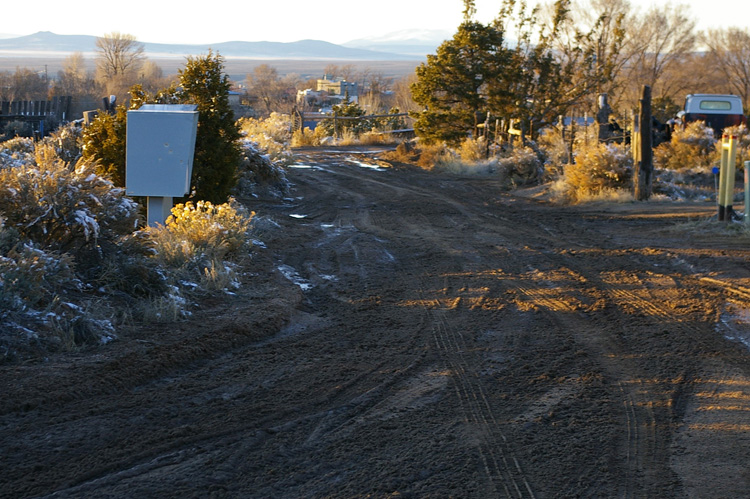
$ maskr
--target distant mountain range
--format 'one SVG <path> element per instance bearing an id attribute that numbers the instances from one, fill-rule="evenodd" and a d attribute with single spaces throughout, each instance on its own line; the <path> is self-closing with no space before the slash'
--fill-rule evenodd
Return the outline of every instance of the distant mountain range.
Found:
<path id="1" fill-rule="evenodd" d="M 433 53 L 441 42 L 452 35 L 446 32 L 430 30 L 408 30 L 392 33 L 378 38 L 360 39 L 340 45 L 318 40 L 304 40 L 287 43 L 262 41 L 258 42 L 232 41 L 206 45 L 149 43 L 142 41 L 146 55 L 152 57 L 181 57 L 206 53 L 209 48 L 227 58 L 268 59 L 349 60 L 371 61 L 380 60 L 419 60 L 425 58 L 426 54 Z M 95 53 L 97 37 L 86 35 L 59 35 L 45 30 L 30 35 L 6 38 L 0 38 L 0 57 L 4 55 L 38 55 L 53 56 L 57 54 L 64 57 L 75 52 Z"/>

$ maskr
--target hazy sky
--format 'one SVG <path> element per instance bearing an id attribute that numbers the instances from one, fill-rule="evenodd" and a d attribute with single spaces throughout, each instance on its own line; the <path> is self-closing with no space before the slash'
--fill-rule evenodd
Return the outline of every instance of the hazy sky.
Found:
<path id="1" fill-rule="evenodd" d="M 141 42 L 184 43 L 205 44 L 239 40 L 288 42 L 304 39 L 315 39 L 343 43 L 359 38 L 376 36 L 407 29 L 437 29 L 453 33 L 462 19 L 463 0 L 386 0 L 342 2 L 331 2 L 323 0 L 240 0 L 202 1 L 148 0 L 144 2 L 102 2 L 98 0 L 38 0 L 32 1 L 4 0 L 2 10 L 3 23 L 0 34 L 28 35 L 38 31 L 51 31 L 58 34 L 82 34 L 98 36 L 115 31 L 134 35 Z M 691 16 L 698 21 L 698 28 L 739 26 L 743 28 L 750 25 L 750 0 L 686 0 L 671 3 L 689 6 Z M 479 21 L 488 22 L 494 18 L 501 4 L 500 0 L 476 0 Z M 631 0 L 631 5 L 644 9 L 654 4 L 665 4 L 651 0 Z M 119 8 L 104 7 L 113 4 Z"/>

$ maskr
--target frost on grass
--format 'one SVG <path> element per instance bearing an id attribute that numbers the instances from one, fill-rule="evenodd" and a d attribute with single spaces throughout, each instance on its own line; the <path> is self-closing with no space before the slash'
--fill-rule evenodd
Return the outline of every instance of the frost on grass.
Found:
<path id="1" fill-rule="evenodd" d="M 199 202 L 178 205 L 166 225 L 156 230 L 140 230 L 140 206 L 107 178 L 97 173 L 97 165 L 81 158 L 80 131 L 71 125 L 36 143 L 29 139 L 16 139 L 0 143 L 0 363 L 17 358 L 111 342 L 117 338 L 117 328 L 124 322 L 151 320 L 179 320 L 188 315 L 196 297 L 215 292 L 233 294 L 241 285 L 239 261 L 249 256 L 253 245 L 261 245 L 258 233 L 249 233 L 253 214 L 234 201 L 221 205 Z M 270 154 L 260 149 L 256 141 L 246 140 L 245 159 L 238 172 L 253 173 L 244 177 L 248 184 L 275 181 L 282 191 L 286 183 L 281 166 L 273 163 Z"/>
<path id="2" fill-rule="evenodd" d="M 189 202 L 174 207 L 164 226 L 150 227 L 144 230 L 149 236 L 153 244 L 154 258 L 164 266 L 171 268 L 179 275 L 181 282 L 200 282 L 203 288 L 215 290 L 235 289 L 239 286 L 235 268 L 230 262 L 240 259 L 249 254 L 252 244 L 251 230 L 254 214 L 232 198 L 227 204 L 215 205 L 207 201 Z"/>
<path id="3" fill-rule="evenodd" d="M 12 345 L 47 349 L 67 348 L 85 343 L 95 343 L 115 336 L 111 321 L 106 317 L 96 317 L 86 306 L 71 306 L 72 302 L 61 298 L 73 295 L 84 296 L 97 280 L 99 290 L 107 287 L 107 276 L 101 271 L 116 262 L 125 262 L 129 259 L 123 253 L 120 241 L 134 230 L 138 215 L 138 205 L 108 180 L 93 173 L 91 165 L 81 164 L 75 169 L 69 168 L 63 161 L 50 156 L 35 157 L 29 152 L 22 163 L 0 168 L 0 324 L 19 324 L 23 329 L 16 327 L 1 328 L 0 340 L 3 353 L 1 359 L 14 355 Z M 33 330 L 36 334 L 30 338 L 23 330 Z M 110 276 L 121 276 L 123 272 L 113 271 Z"/>
<path id="4" fill-rule="evenodd" d="M 264 120 L 244 118 L 238 122 L 243 138 L 240 144 L 242 153 L 242 158 L 238 170 L 238 181 L 233 194 L 238 197 L 283 197 L 289 190 L 289 183 L 283 168 L 292 162 L 292 155 L 289 145 L 291 138 L 289 116 L 273 113 L 270 117 Z"/>
<path id="5" fill-rule="evenodd" d="M 0 169 L 19 167 L 34 163 L 35 153 L 34 139 L 18 137 L 13 139 L 0 143 Z"/>

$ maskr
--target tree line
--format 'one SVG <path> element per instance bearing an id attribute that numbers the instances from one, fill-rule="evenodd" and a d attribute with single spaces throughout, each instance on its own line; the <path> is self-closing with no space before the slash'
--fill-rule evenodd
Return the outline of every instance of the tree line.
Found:
<path id="1" fill-rule="evenodd" d="M 566 114 L 594 116 L 598 94 L 606 93 L 617 118 L 626 118 L 637 105 L 641 87 L 648 85 L 652 90 L 654 116 L 663 121 L 677 114 L 687 93 L 732 93 L 740 95 L 747 109 L 750 105 L 750 29 L 734 27 L 698 32 L 688 5 L 658 4 L 646 10 L 635 9 L 628 0 L 557 0 L 531 9 L 524 1 L 502 0 L 496 18 L 486 25 L 475 20 L 476 10 L 474 0 L 464 0 L 463 19 L 452 38 L 443 42 L 411 75 L 397 80 L 368 69 L 358 70 L 352 65 L 330 65 L 323 70 L 327 75 L 358 83 L 360 106 L 372 113 L 396 109 L 412 113 L 418 133 L 428 140 L 460 140 L 489 118 L 513 118 L 530 135 Z M 159 66 L 146 58 L 142 46 L 133 36 L 114 32 L 98 38 L 94 72 L 88 69 L 82 53 L 70 54 L 55 77 L 25 67 L 0 74 L 0 100 L 35 100 L 68 94 L 79 100 L 97 102 L 105 95 L 116 95 L 123 101 L 130 98 L 128 91 L 136 83 L 146 92 L 155 92 L 171 83 Z M 297 90 L 316 87 L 316 80 L 306 80 L 295 74 L 280 75 L 274 67 L 263 63 L 247 75 L 244 84 L 254 117 L 264 117 L 274 112 L 289 113 L 297 104 Z"/>
<path id="2" fill-rule="evenodd" d="M 530 9 L 524 1 L 504 0 L 495 19 L 486 25 L 475 20 L 476 10 L 474 0 L 464 0 L 464 20 L 452 38 L 446 41 L 416 69 L 417 81 L 412 84 L 413 98 L 423 111 L 415 112 L 417 133 L 429 140 L 457 142 L 490 117 L 515 119 L 532 138 L 538 130 L 557 121 L 560 115 L 595 116 L 597 96 L 608 93 L 610 105 L 625 119 L 637 106 L 641 88 L 646 84 L 652 89 L 654 117 L 663 120 L 672 118 L 681 108 L 687 93 L 735 93 L 741 96 L 747 109 L 750 97 L 750 31 L 746 28 L 726 28 L 697 33 L 695 20 L 690 18 L 688 6 L 668 3 L 653 6 L 645 11 L 635 10 L 627 0 L 559 0 Z"/>

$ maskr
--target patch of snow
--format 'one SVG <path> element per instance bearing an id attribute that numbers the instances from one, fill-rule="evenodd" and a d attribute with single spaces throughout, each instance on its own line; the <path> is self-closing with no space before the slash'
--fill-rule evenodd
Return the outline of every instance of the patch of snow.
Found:
<path id="1" fill-rule="evenodd" d="M 371 164 L 352 159 L 348 159 L 348 161 L 362 168 L 373 169 L 371 170 L 378 171 L 387 171 L 387 169 L 375 164 Z"/>
<path id="2" fill-rule="evenodd" d="M 726 339 L 743 344 L 746 348 L 750 349 L 750 309 L 738 309 L 732 306 L 732 310 L 723 313 L 720 318 L 720 324 L 724 326 L 724 335 Z"/>
<path id="3" fill-rule="evenodd" d="M 290 214 L 289 216 L 293 218 L 300 219 L 308 218 L 307 217 L 307 215 L 299 214 Z"/>
<path id="4" fill-rule="evenodd" d="M 296 285 L 300 287 L 304 291 L 309 291 L 313 286 L 310 282 L 302 278 L 297 272 L 294 268 L 288 265 L 283 264 L 276 267 L 282 274 L 286 278 Z"/>

